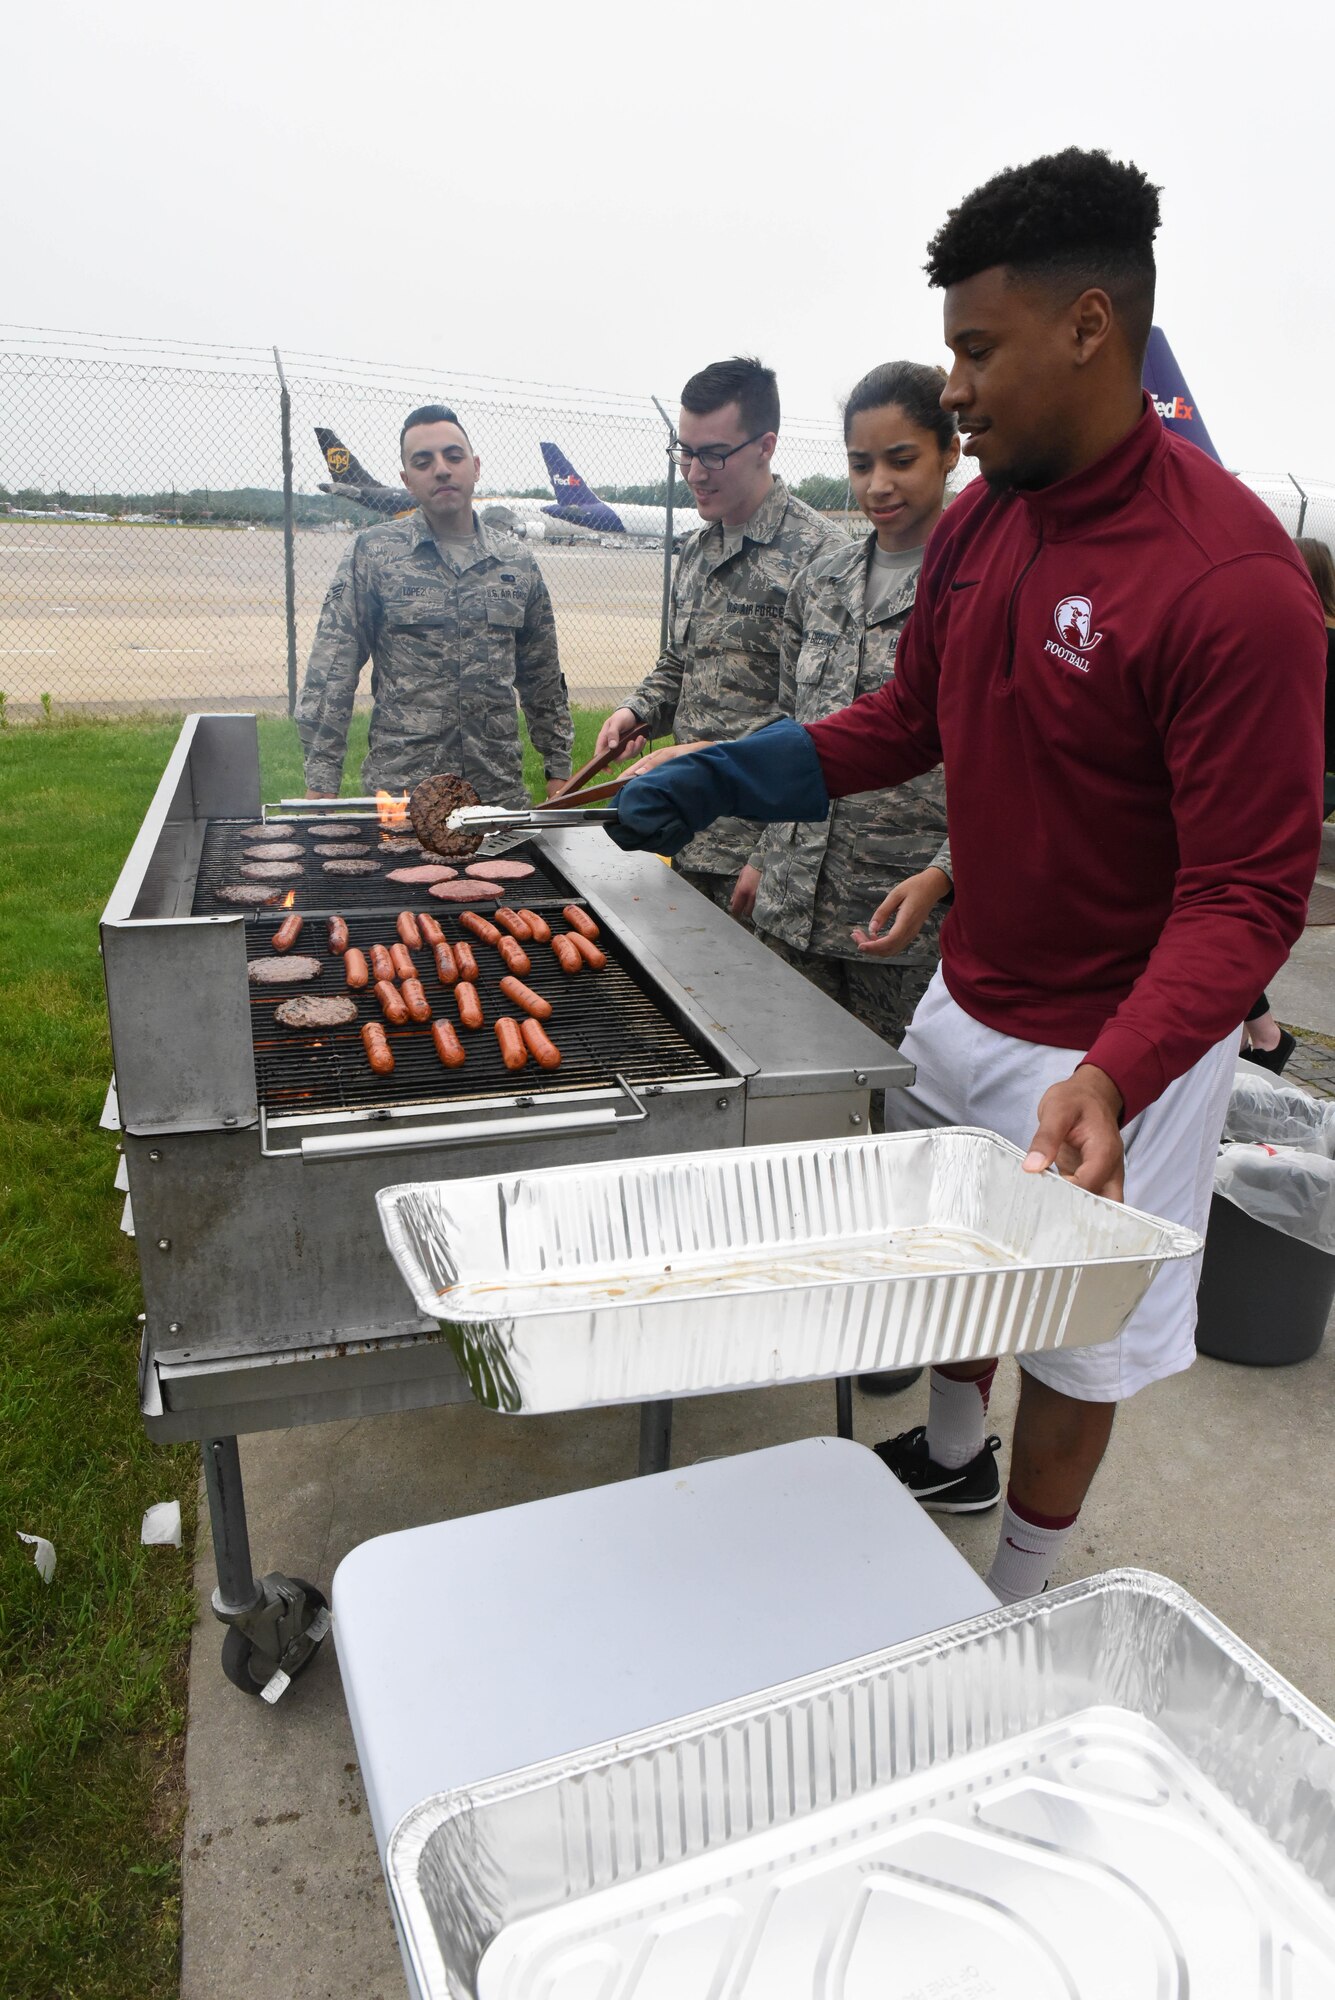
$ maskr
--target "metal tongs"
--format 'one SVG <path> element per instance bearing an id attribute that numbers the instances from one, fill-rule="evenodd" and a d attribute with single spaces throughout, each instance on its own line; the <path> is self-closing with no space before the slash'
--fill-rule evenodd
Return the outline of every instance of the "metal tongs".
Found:
<path id="1" fill-rule="evenodd" d="M 450 833 L 487 834 L 510 831 L 540 830 L 545 827 L 607 824 L 617 818 L 616 808 L 599 806 L 597 802 L 613 798 L 628 780 L 625 776 L 590 786 L 586 781 L 617 760 L 617 751 L 607 751 L 591 760 L 564 783 L 559 793 L 528 809 L 509 809 L 484 805 L 458 808 L 447 817 L 446 826 Z"/>

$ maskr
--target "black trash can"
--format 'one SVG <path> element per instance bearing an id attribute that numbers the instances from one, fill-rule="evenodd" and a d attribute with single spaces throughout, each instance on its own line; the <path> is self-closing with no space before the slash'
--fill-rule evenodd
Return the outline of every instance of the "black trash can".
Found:
<path id="1" fill-rule="evenodd" d="M 1335 1257 L 1253 1219 L 1218 1193 L 1212 1199 L 1198 1298 L 1197 1350 L 1211 1357 L 1253 1366 L 1283 1366 L 1310 1359 L 1319 1349 L 1335 1297 Z"/>

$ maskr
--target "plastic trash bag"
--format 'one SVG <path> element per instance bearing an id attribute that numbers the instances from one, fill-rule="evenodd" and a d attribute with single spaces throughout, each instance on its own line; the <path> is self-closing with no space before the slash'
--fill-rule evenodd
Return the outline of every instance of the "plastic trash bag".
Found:
<path id="1" fill-rule="evenodd" d="M 46 1538 L 21 1531 L 16 1531 L 19 1540 L 32 1548 L 34 1563 L 44 1582 L 49 1584 L 53 1577 L 56 1565 L 56 1552 L 51 1542 Z"/>
<path id="2" fill-rule="evenodd" d="M 1251 1065 L 1238 1065 L 1224 1129 L 1224 1140 L 1215 1168 L 1215 1191 L 1255 1220 L 1313 1248 L 1335 1255 L 1335 1102 L 1317 1099 Z"/>
<path id="3" fill-rule="evenodd" d="M 182 1543 L 182 1529 L 180 1505 L 177 1500 L 149 1505 L 142 1518 L 141 1529 L 141 1543 L 147 1545 L 169 1545 L 180 1548 Z"/>

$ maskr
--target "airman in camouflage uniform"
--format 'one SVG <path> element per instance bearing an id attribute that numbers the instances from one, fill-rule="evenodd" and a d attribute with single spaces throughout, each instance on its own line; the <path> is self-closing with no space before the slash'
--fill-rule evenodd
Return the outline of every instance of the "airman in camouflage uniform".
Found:
<path id="1" fill-rule="evenodd" d="M 816 556 L 846 547 L 845 535 L 791 493 L 777 475 L 757 510 L 737 529 L 715 520 L 688 536 L 679 555 L 671 596 L 668 645 L 657 664 L 624 705 L 655 734 L 671 729 L 676 741 L 735 739 L 779 716 L 780 640 L 785 601 L 794 578 Z M 676 862 L 689 879 L 726 908 L 736 876 L 751 856 L 762 833 L 758 823 L 724 818 L 689 843 Z"/>
<path id="2" fill-rule="evenodd" d="M 762 872 L 753 912 L 756 931 L 783 957 L 885 1038 L 898 1043 L 936 968 L 941 915 L 933 913 L 909 949 L 889 962 L 860 954 L 850 934 L 854 925 L 864 926 L 892 885 L 933 865 L 950 872 L 943 777 L 939 769 L 886 791 L 834 801 L 827 821 L 778 824 L 766 828 L 750 862 Z M 816 721 L 880 686 L 893 673 L 896 648 L 914 601 L 920 562 L 869 620 L 864 609 L 875 536 L 820 555 L 794 582 L 783 617 L 779 706 L 800 723 Z"/>
<path id="3" fill-rule="evenodd" d="M 411 416 L 404 432 L 416 443 L 443 440 L 463 466 L 452 470 L 448 504 L 473 533 L 438 540 L 423 509 L 358 533 L 328 589 L 296 714 L 310 792 L 338 793 L 358 678 L 368 657 L 373 660 L 370 747 L 362 769 L 363 790 L 409 791 L 429 775 L 446 771 L 466 778 L 486 804 L 527 807 L 515 704 L 516 694 L 550 782 L 570 776 L 573 730 L 548 590 L 533 557 L 510 538 L 481 524 L 468 507 L 472 484 L 454 412 L 430 405 Z M 419 487 L 436 475 L 418 472 Z"/>

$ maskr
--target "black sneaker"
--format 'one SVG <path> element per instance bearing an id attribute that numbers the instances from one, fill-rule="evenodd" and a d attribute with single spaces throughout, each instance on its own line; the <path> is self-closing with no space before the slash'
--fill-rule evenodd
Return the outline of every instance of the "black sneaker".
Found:
<path id="1" fill-rule="evenodd" d="M 988 1435 L 980 1452 L 964 1466 L 951 1470 L 936 1464 L 928 1455 L 926 1427 L 920 1425 L 874 1447 L 877 1455 L 909 1491 L 927 1510 L 949 1513 L 985 1511 L 996 1505 L 1000 1496 L 1000 1482 L 995 1460 L 1001 1441 L 998 1435 Z"/>
<path id="2" fill-rule="evenodd" d="M 1296 1038 L 1288 1031 L 1281 1027 L 1279 1044 L 1272 1050 L 1252 1048 L 1242 1051 L 1242 1058 L 1265 1069 L 1276 1076 L 1281 1075 L 1296 1047 Z"/>

